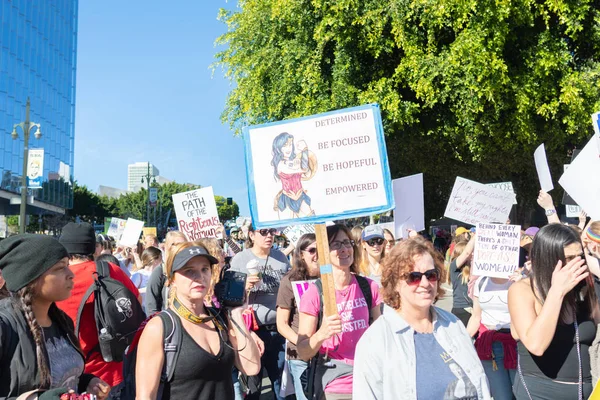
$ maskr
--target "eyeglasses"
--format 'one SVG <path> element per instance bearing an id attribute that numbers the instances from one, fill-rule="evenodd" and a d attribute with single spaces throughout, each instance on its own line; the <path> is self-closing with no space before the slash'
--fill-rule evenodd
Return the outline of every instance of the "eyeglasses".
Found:
<path id="1" fill-rule="evenodd" d="M 584 253 L 580 253 L 582 254 L 573 255 L 565 257 L 565 259 L 566 263 L 567 263 L 573 260 L 578 257 L 582 257 L 580 258 L 585 259 L 585 255 Z"/>
<path id="2" fill-rule="evenodd" d="M 375 238 L 377 239 L 373 239 L 366 241 L 367 244 L 372 247 L 376 245 L 383 245 L 383 244 L 385 241 L 385 239 L 381 238 Z"/>
<path id="3" fill-rule="evenodd" d="M 428 281 L 433 283 L 439 281 L 439 272 L 435 269 L 431 269 L 423 273 L 414 271 L 408 274 L 405 279 L 406 279 L 408 285 L 419 285 L 424 275 Z"/>
<path id="4" fill-rule="evenodd" d="M 343 241 L 334 241 L 329 244 L 330 250 L 337 251 L 335 250 L 339 250 L 343 247 L 342 246 L 346 248 L 352 248 L 355 244 L 354 240 L 349 240 L 347 239 Z"/>
<path id="5" fill-rule="evenodd" d="M 311 255 L 315 255 L 317 252 L 317 248 L 315 247 L 311 247 L 313 248 L 308 248 L 302 251 L 308 252 Z"/>
<path id="6" fill-rule="evenodd" d="M 275 236 L 276 232 L 277 234 L 277 229 L 273 228 L 269 228 L 271 229 L 261 229 L 257 231 L 261 236 L 265 237 L 269 234 L 271 234 L 271 236 Z"/>

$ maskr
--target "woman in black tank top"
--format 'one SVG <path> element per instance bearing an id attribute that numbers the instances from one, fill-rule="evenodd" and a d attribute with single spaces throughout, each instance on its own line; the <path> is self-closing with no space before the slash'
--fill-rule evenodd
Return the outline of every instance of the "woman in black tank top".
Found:
<path id="1" fill-rule="evenodd" d="M 204 246 L 196 242 L 185 242 L 174 248 L 168 256 L 166 267 L 169 284 L 173 285 L 175 293 L 172 304 L 168 312 L 182 332 L 180 347 L 176 360 L 172 379 L 164 387 L 161 399 L 185 400 L 234 399 L 232 376 L 233 365 L 246 375 L 256 375 L 260 370 L 260 353 L 255 341 L 250 336 L 242 317 L 241 308 L 231 310 L 231 321 L 225 316 L 225 312 L 211 312 L 204 304 L 205 296 L 209 293 L 219 275 L 218 260 L 209 253 Z M 136 400 L 156 400 L 165 357 L 163 349 L 164 332 L 161 318 L 152 318 L 145 327 L 138 345 L 136 367 Z"/>
<path id="2" fill-rule="evenodd" d="M 559 224 L 550 224 L 541 229 L 534 238 L 531 253 L 532 272 L 530 277 L 514 284 L 509 288 L 508 301 L 512 324 L 511 330 L 518 343 L 519 364 L 513 392 L 517 400 L 544 399 L 579 400 L 588 398 L 592 390 L 590 359 L 588 350 L 596 335 L 596 328 L 600 313 L 590 274 L 583 256 L 582 245 L 577 233 L 567 226 Z"/>

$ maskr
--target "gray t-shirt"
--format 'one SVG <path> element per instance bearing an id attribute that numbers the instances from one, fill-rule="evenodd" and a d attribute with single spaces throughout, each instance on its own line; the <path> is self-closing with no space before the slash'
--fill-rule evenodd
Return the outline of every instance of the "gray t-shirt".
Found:
<path id="1" fill-rule="evenodd" d="M 259 264 L 259 269 L 262 274 L 262 279 L 253 289 L 250 294 L 249 303 L 253 305 L 259 325 L 269 325 L 276 324 L 276 310 L 277 294 L 281 279 L 290 270 L 290 265 L 288 260 L 284 254 L 278 250 L 272 249 L 268 258 L 260 258 L 254 255 L 251 249 L 246 249 L 231 259 L 231 270 L 246 273 L 248 273 L 246 266 L 250 260 L 257 260 Z"/>
<path id="2" fill-rule="evenodd" d="M 54 322 L 50 327 L 44 327 L 43 330 L 51 375 L 51 388 L 56 388 L 65 387 L 77 391 L 78 388 L 79 378 L 84 372 L 84 361 L 82 356 L 72 345 L 66 336 L 60 330 Z"/>

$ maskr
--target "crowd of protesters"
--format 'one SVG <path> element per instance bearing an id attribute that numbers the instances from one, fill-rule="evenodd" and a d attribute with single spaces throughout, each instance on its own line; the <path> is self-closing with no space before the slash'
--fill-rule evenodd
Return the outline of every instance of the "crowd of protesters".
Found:
<path id="1" fill-rule="evenodd" d="M 543 228 L 529 227 L 521 232 L 519 269 L 508 278 L 473 276 L 471 269 L 477 231 L 457 226 L 450 241 L 432 240 L 415 232 L 396 240 L 392 232 L 377 225 L 349 227 L 339 223 L 326 227 L 337 313 L 326 315 L 316 234 L 305 234 L 295 243 L 287 243 L 277 229 L 256 229 L 250 224 L 222 233 L 222 239 L 189 240 L 179 231 L 168 232 L 163 243 L 150 234 L 133 247 L 119 248 L 111 237 L 96 234 L 88 223 L 68 223 L 59 238 L 30 234 L 16 235 L 0 241 L 0 399 L 38 398 L 42 400 L 59 399 L 66 394 L 99 399 L 260 399 L 264 375 L 271 381 L 272 399 L 557 399 L 588 399 L 594 389 L 600 366 L 600 340 L 596 339 L 600 313 L 600 221 L 588 221 L 584 214 L 578 226 L 561 224 L 550 197 L 542 191 L 537 199 L 549 219 Z M 129 346 L 122 356 L 108 361 L 104 347 L 105 329 L 99 329 L 99 288 L 104 282 L 117 283 L 131 294 L 130 300 L 115 303 L 123 321 L 141 315 L 139 328 L 124 339 Z M 244 277 L 245 304 L 227 307 L 214 289 L 226 270 Z M 435 305 L 446 294 L 454 302 L 449 312 Z M 106 276 L 99 277 L 99 265 L 107 265 Z"/>

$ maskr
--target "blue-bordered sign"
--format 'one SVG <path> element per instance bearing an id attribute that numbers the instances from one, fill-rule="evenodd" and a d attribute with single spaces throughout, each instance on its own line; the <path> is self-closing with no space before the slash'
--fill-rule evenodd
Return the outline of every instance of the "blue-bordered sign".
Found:
<path id="1" fill-rule="evenodd" d="M 255 228 L 279 227 L 299 224 L 316 223 L 368 215 L 388 211 L 394 207 L 394 202 L 387 153 L 379 107 L 376 103 L 362 106 L 273 123 L 247 127 L 243 130 L 250 209 Z"/>

